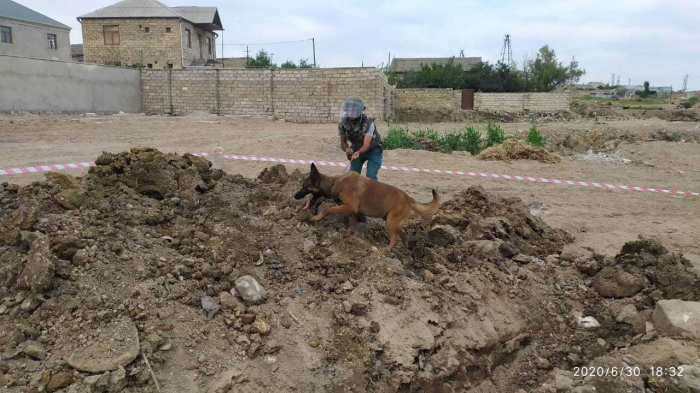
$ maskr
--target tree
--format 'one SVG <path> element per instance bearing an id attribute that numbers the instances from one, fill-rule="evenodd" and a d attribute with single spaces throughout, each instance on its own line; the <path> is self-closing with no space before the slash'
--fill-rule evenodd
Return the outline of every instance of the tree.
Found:
<path id="1" fill-rule="evenodd" d="M 645 98 L 656 95 L 656 91 L 650 91 L 650 83 L 646 80 L 643 85 L 644 85 L 644 90 L 642 91 L 635 91 L 636 95 L 642 98 Z"/>
<path id="2" fill-rule="evenodd" d="M 308 58 L 306 59 L 300 59 L 299 64 L 299 68 L 313 68 L 313 64 L 308 63 Z"/>
<path id="3" fill-rule="evenodd" d="M 422 63 L 420 71 L 410 71 L 405 73 L 402 79 L 398 81 L 398 88 L 446 88 L 461 89 L 464 84 L 465 75 L 461 65 L 454 62 L 454 57 L 444 65 L 434 63 L 429 66 Z"/>
<path id="4" fill-rule="evenodd" d="M 272 59 L 271 55 L 263 49 L 261 49 L 254 58 L 247 59 L 246 68 L 276 68 L 277 66 L 276 64 L 272 63 Z"/>
<path id="5" fill-rule="evenodd" d="M 297 67 L 295 63 L 293 61 L 287 60 L 287 61 L 281 64 L 280 67 L 280 68 L 285 69 L 296 69 Z"/>
<path id="6" fill-rule="evenodd" d="M 546 45 L 539 49 L 539 52 L 534 60 L 529 60 L 529 64 L 524 65 L 526 69 L 525 90 L 541 92 L 548 92 L 563 84 L 576 83 L 585 74 L 585 70 L 579 69 L 578 62 L 573 58 L 568 67 L 557 61 L 555 52 Z"/>

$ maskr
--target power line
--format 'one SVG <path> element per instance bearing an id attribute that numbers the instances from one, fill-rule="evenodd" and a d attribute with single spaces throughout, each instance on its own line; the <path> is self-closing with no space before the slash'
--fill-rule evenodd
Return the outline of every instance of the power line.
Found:
<path id="1" fill-rule="evenodd" d="M 293 41 L 278 42 L 260 43 L 241 43 L 225 44 L 223 45 L 240 46 L 248 46 L 246 45 L 255 46 L 271 45 L 286 44 L 303 42 L 312 41 L 313 37 L 308 39 L 299 40 Z"/>

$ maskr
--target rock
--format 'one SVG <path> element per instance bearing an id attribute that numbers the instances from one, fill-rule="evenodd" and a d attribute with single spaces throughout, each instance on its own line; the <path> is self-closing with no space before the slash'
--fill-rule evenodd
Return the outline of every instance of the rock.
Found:
<path id="1" fill-rule="evenodd" d="M 638 316 L 638 313 L 634 305 L 625 305 L 621 310 L 616 317 L 616 321 L 622 323 L 633 324 Z"/>
<path id="2" fill-rule="evenodd" d="M 89 376 L 83 379 L 83 383 L 88 386 L 95 386 L 99 380 L 102 376 L 100 375 L 92 375 L 94 376 Z"/>
<path id="3" fill-rule="evenodd" d="M 550 362 L 546 359 L 541 357 L 537 357 L 534 362 L 535 366 L 540 369 L 549 369 L 552 367 L 551 366 Z"/>
<path id="4" fill-rule="evenodd" d="M 378 333 L 380 330 L 380 326 L 378 322 L 374 321 L 372 321 L 370 325 L 369 331 L 372 333 Z"/>
<path id="5" fill-rule="evenodd" d="M 212 298 L 208 296 L 204 296 L 201 300 L 202 307 L 207 314 L 208 318 L 213 318 L 215 314 L 219 311 L 221 307 L 219 305 L 214 302 Z"/>
<path id="6" fill-rule="evenodd" d="M 252 314 L 243 314 L 241 317 L 241 322 L 247 325 L 253 324 L 254 323 L 256 319 L 256 315 Z"/>
<path id="7" fill-rule="evenodd" d="M 237 298 L 226 292 L 222 292 L 219 296 L 219 302 L 224 309 L 236 312 L 245 312 L 245 305 Z"/>
<path id="8" fill-rule="evenodd" d="M 449 225 L 439 225 L 432 228 L 428 233 L 428 241 L 433 244 L 439 246 L 443 247 L 456 242 L 459 232 L 453 227 Z"/>
<path id="9" fill-rule="evenodd" d="M 50 381 L 46 386 L 46 392 L 52 392 L 58 390 L 70 385 L 73 381 L 72 376 L 70 373 L 64 371 L 53 375 L 50 380 Z"/>
<path id="10" fill-rule="evenodd" d="M 348 301 L 343 301 L 342 303 L 344 311 L 347 313 L 350 313 L 352 310 L 352 304 Z"/>
<path id="11" fill-rule="evenodd" d="M 247 346 L 251 344 L 251 342 L 247 336 L 242 334 L 237 337 L 236 342 L 241 345 L 245 345 Z"/>
<path id="12" fill-rule="evenodd" d="M 680 337 L 689 339 L 700 340 L 700 302 L 691 302 L 679 300 L 662 300 L 657 303 L 653 316 L 653 320 L 657 331 L 661 336 L 676 337 Z"/>
<path id="13" fill-rule="evenodd" d="M 435 275 L 427 269 L 423 271 L 423 279 L 427 282 L 431 282 L 435 279 Z"/>
<path id="14" fill-rule="evenodd" d="M 684 255 L 686 259 L 688 259 L 691 264 L 692 270 L 696 277 L 700 278 L 700 255 L 689 254 L 685 254 L 687 255 Z"/>
<path id="15" fill-rule="evenodd" d="M 80 371 L 92 373 L 100 373 L 117 369 L 121 366 L 125 366 L 131 363 L 138 356 L 140 349 L 138 331 L 135 324 L 130 319 L 122 319 L 113 322 L 97 331 L 98 335 L 92 340 L 90 345 L 86 347 L 74 349 L 65 359 L 69 366 Z"/>
<path id="16" fill-rule="evenodd" d="M 570 371 L 560 370 L 556 370 L 554 374 L 554 379 L 555 387 L 558 392 L 567 392 L 573 390 L 573 383 L 574 373 Z"/>
<path id="17" fill-rule="evenodd" d="M 581 386 L 574 388 L 572 391 L 572 393 L 600 393 L 602 392 L 598 392 L 595 387 L 591 386 Z"/>
<path id="18" fill-rule="evenodd" d="M 616 393 L 645 393 L 644 371 L 641 376 L 629 375 L 625 373 L 613 375 L 595 375 L 591 380 L 593 386 L 597 392 Z M 589 367 L 602 370 L 612 370 L 614 369 L 621 370 L 637 366 L 636 364 L 628 364 L 622 360 L 609 356 L 605 356 L 594 359 L 589 365 Z"/>
<path id="19" fill-rule="evenodd" d="M 73 264 L 76 266 L 83 266 L 89 262 L 89 255 L 87 250 L 83 249 L 77 251 L 76 252 L 73 257 Z"/>
<path id="20" fill-rule="evenodd" d="M 368 305 L 363 303 L 353 303 L 351 307 L 351 313 L 358 316 L 362 316 L 367 314 L 368 310 Z"/>
<path id="21" fill-rule="evenodd" d="M 637 294 L 649 284 L 645 277 L 627 272 L 618 267 L 606 267 L 597 274 L 593 281 L 593 287 L 601 297 L 616 298 L 623 298 L 633 296 Z"/>
<path id="22" fill-rule="evenodd" d="M 50 248 L 50 242 L 47 236 L 40 234 L 32 241 L 28 255 L 28 259 L 23 270 L 18 278 L 18 283 L 25 287 L 30 289 L 34 292 L 42 292 L 49 288 L 54 275 L 55 269 Z"/>
<path id="23" fill-rule="evenodd" d="M 27 355 L 38 360 L 42 360 L 46 359 L 46 351 L 44 347 L 41 343 L 34 341 L 27 341 L 23 343 L 24 347 L 23 352 Z"/>
<path id="24" fill-rule="evenodd" d="M 582 328 L 587 329 L 593 329 L 598 328 L 601 326 L 599 322 L 593 317 L 591 316 L 586 316 L 588 317 L 583 317 L 578 319 L 578 323 Z"/>
<path id="25" fill-rule="evenodd" d="M 248 275 L 241 277 L 235 281 L 235 287 L 237 291 L 241 296 L 245 303 L 251 305 L 259 304 L 263 302 L 265 298 L 265 294 L 262 286 L 252 277 Z"/>
<path id="26" fill-rule="evenodd" d="M 315 243 L 311 240 L 309 239 L 305 239 L 302 247 L 304 252 L 307 253 L 311 253 L 312 250 L 316 247 Z"/>
<path id="27" fill-rule="evenodd" d="M 251 359 L 253 359 L 256 357 L 259 350 L 261 346 L 259 343 L 255 343 L 251 344 L 247 352 L 247 356 Z"/>
<path id="28" fill-rule="evenodd" d="M 700 364 L 696 364 L 692 365 L 681 365 L 683 371 L 683 375 L 680 379 L 680 391 L 686 391 L 685 388 L 690 393 L 700 393 Z"/>
<path id="29" fill-rule="evenodd" d="M 126 373 L 125 369 L 120 365 L 117 370 L 110 373 L 108 388 L 108 392 L 112 393 L 116 393 L 120 392 L 125 388 L 127 384 Z"/>
<path id="30" fill-rule="evenodd" d="M 271 328 L 269 324 L 262 318 L 257 317 L 253 324 L 251 330 L 251 332 L 260 334 L 261 336 L 265 336 L 269 334 L 271 332 Z"/>
<path id="31" fill-rule="evenodd" d="M 313 348 L 318 348 L 316 347 L 320 346 L 320 341 L 317 339 L 313 339 L 309 341 L 309 345 Z"/>
<path id="32" fill-rule="evenodd" d="M 351 282 L 347 281 L 346 281 L 342 284 L 341 285 L 341 289 L 346 292 L 352 291 L 354 288 L 354 287 Z"/>
<path id="33" fill-rule="evenodd" d="M 280 323 L 280 325 L 286 329 L 290 329 L 291 327 L 291 322 L 287 319 L 283 319 Z"/>
<path id="34" fill-rule="evenodd" d="M 0 315 L 4 314 L 6 312 L 7 308 L 8 307 L 4 304 L 2 305 L 0 305 Z"/>
<path id="35" fill-rule="evenodd" d="M 499 250 L 503 256 L 507 258 L 511 258 L 519 254 L 519 249 L 511 242 L 507 241 L 502 243 L 499 247 Z"/>
<path id="36" fill-rule="evenodd" d="M 578 245 L 572 244 L 568 244 L 563 247 L 562 252 L 560 258 L 562 261 L 566 261 L 575 264 L 578 262 L 593 259 L 593 253 L 590 251 Z"/>

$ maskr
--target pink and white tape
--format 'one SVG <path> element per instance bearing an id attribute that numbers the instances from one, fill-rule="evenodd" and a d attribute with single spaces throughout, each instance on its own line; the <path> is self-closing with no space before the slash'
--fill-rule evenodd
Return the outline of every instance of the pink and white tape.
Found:
<path id="1" fill-rule="evenodd" d="M 700 196 L 700 192 L 693 192 L 659 188 L 632 186 L 584 181 L 576 181 L 527 176 L 506 175 L 478 172 L 459 171 L 397 166 L 382 166 L 382 169 L 402 172 L 417 173 L 426 173 L 446 175 L 468 176 L 493 179 L 500 179 L 563 185 L 577 186 L 611 190 L 619 190 L 636 191 L 688 196 Z M 233 160 L 307 165 L 313 163 L 323 166 L 346 168 L 348 164 L 343 162 L 338 162 L 318 160 L 290 159 L 224 154 L 217 152 L 192 153 L 196 156 L 207 157 L 221 155 L 227 159 Z M 4 169 L 0 169 L 0 175 L 13 175 L 64 170 L 75 169 L 95 166 L 95 162 L 85 162 L 74 164 L 47 165 L 32 167 L 20 167 Z"/>

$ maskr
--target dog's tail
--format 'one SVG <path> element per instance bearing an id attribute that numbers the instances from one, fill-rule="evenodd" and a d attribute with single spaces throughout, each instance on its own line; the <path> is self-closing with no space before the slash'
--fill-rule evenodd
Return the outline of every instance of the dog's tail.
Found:
<path id="1" fill-rule="evenodd" d="M 416 203 L 415 201 L 411 205 L 411 209 L 415 212 L 419 214 L 424 219 L 430 219 L 433 215 L 439 204 L 439 197 L 436 191 L 433 189 L 432 191 L 433 199 L 431 202 L 423 204 Z"/>

